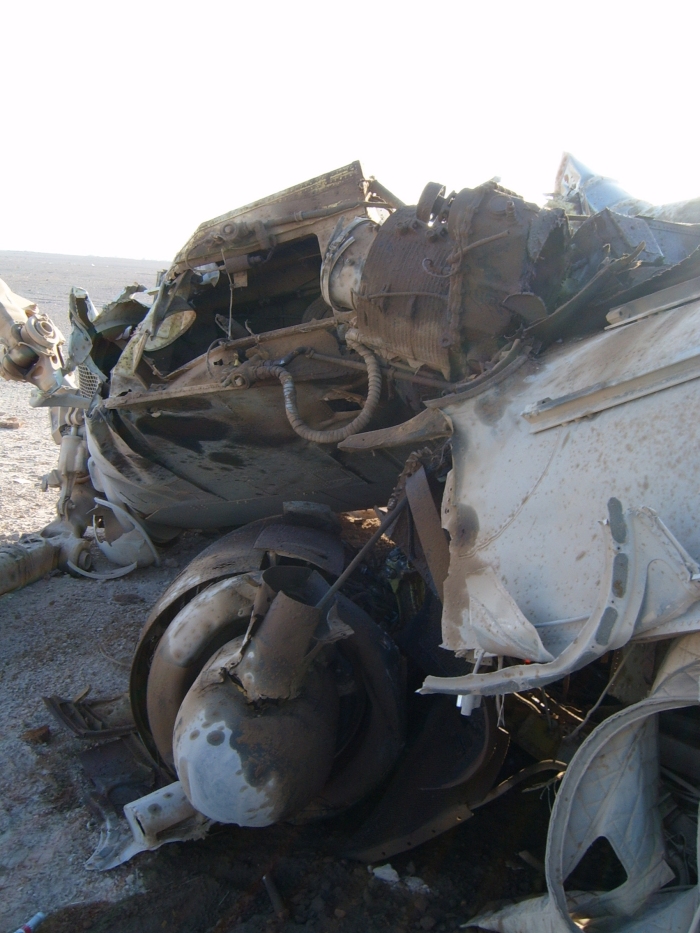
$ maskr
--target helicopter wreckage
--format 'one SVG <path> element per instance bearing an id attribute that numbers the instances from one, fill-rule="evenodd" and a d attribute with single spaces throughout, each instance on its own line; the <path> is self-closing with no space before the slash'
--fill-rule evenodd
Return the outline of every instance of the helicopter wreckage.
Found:
<path id="1" fill-rule="evenodd" d="M 700 540 L 696 454 L 700 404 L 700 201 L 657 207 L 638 201 L 566 155 L 550 202 L 542 209 L 493 182 L 452 194 L 431 182 L 415 206 L 407 206 L 354 164 L 204 223 L 151 292 L 134 285 L 99 312 L 79 287 L 70 294 L 71 333 L 67 340 L 35 305 L 0 285 L 0 373 L 35 385 L 31 404 L 49 409 L 60 462 L 44 483 L 59 490 L 57 519 L 41 533 L 0 549 L 0 593 L 27 584 L 56 566 L 91 577 L 88 527 L 118 575 L 159 560 L 159 548 L 185 528 L 227 530 L 186 568 L 157 602 L 145 625 L 131 671 L 131 724 L 116 726 L 85 705 L 52 699 L 54 713 L 87 738 L 125 740 L 150 781 L 124 808 L 130 832 L 111 815 L 88 867 L 105 869 L 168 841 L 200 838 L 215 821 L 252 827 L 333 817 L 373 794 L 375 809 L 347 842 L 346 855 L 380 861 L 451 829 L 519 782 L 548 771 L 558 780 L 545 857 L 547 895 L 474 919 L 484 930 L 530 931 L 696 929 L 700 914 L 696 864 L 700 761 Z M 609 890 L 577 891 L 571 882 L 583 857 L 603 838 L 621 864 L 627 880 Z M 532 755 L 532 764 L 497 784 L 510 740 Z"/>

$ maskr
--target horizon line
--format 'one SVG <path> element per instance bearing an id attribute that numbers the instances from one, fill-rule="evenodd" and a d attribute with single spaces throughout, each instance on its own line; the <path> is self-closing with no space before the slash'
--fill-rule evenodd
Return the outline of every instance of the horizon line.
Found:
<path id="1" fill-rule="evenodd" d="M 160 263 L 165 263 L 168 268 L 173 260 L 168 260 L 145 257 L 121 256 L 109 256 L 97 254 L 85 254 L 54 252 L 42 250 L 33 250 L 11 249 L 0 248 L 0 254 L 5 253 L 21 253 L 35 255 L 53 256 L 88 259 L 114 259 L 132 261 L 138 261 Z"/>

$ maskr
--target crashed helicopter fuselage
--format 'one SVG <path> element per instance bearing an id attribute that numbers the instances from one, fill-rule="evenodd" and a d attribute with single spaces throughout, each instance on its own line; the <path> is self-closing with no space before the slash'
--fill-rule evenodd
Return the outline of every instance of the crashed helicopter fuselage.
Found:
<path id="1" fill-rule="evenodd" d="M 202 225 L 161 279 L 152 304 L 133 288 L 98 314 L 79 288 L 71 294 L 72 333 L 66 345 L 28 302 L 6 293 L 2 374 L 36 384 L 34 403 L 50 407 L 61 450 L 59 520 L 44 532 L 45 547 L 69 547 L 92 521 L 103 553 L 126 569 L 157 559 L 157 547 L 183 528 L 239 528 L 218 540 L 178 577 L 150 614 L 135 657 L 131 681 L 133 718 L 165 786 L 125 808 L 136 839 L 121 851 L 97 851 L 90 866 L 104 868 L 169 839 L 197 838 L 214 821 L 252 826 L 333 816 L 375 791 L 378 808 L 348 844 L 347 853 L 372 861 L 412 847 L 461 822 L 490 798 L 510 737 L 524 745 L 543 768 L 562 769 L 562 741 L 571 760 L 554 813 L 547 859 L 548 899 L 532 907 L 531 929 L 571 929 L 572 916 L 636 917 L 671 878 L 655 794 L 655 713 L 697 703 L 700 586 L 696 434 L 700 411 L 700 212 L 696 203 L 662 209 L 634 202 L 569 159 L 562 164 L 555 201 L 540 209 L 493 182 L 454 194 L 430 183 L 416 206 L 409 208 L 353 165 Z M 386 505 L 378 520 L 405 555 L 392 583 L 401 610 L 389 623 L 386 603 L 357 604 L 346 567 L 363 541 L 350 539 L 347 513 Z M 599 898 L 572 899 L 562 885 L 597 836 L 609 838 L 631 881 Z M 616 688 L 623 726 L 594 733 L 579 753 L 575 742 L 594 704 L 581 670 L 616 672 L 621 661 L 648 673 Z M 626 761 L 646 810 L 635 823 L 602 764 L 613 752 Z M 558 724 L 547 755 L 523 736 L 511 702 Z M 595 810 L 587 783 L 604 791 L 608 815 L 578 826 L 572 813 Z M 697 908 L 685 886 L 661 905 L 681 917 Z M 665 743 L 691 741 L 683 718 L 665 722 Z M 498 915 L 479 924 L 516 931 L 524 921 Z M 424 706 L 411 721 L 407 686 L 421 688 Z M 412 575 L 421 579 L 420 600 L 400 602 Z M 683 636 L 666 657 L 653 646 Z M 666 763 L 688 778 L 679 755 Z M 71 558 L 73 572 L 91 572 Z"/>

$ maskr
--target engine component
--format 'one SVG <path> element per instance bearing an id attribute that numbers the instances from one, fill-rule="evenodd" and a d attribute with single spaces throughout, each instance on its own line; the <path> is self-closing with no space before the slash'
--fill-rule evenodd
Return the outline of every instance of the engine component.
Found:
<path id="1" fill-rule="evenodd" d="M 368 384 L 367 397 L 359 415 L 343 428 L 332 430 L 313 430 L 303 421 L 299 413 L 296 401 L 296 392 L 292 375 L 281 365 L 265 365 L 253 371 L 256 376 L 275 375 L 283 385 L 285 408 L 290 425 L 299 436 L 315 443 L 337 443 L 354 434 L 361 432 L 369 423 L 376 411 L 379 403 L 382 385 L 382 376 L 376 360 L 371 352 L 360 344 L 355 344 L 354 347 L 365 362 L 367 368 Z"/>
<path id="2" fill-rule="evenodd" d="M 213 820 L 247 826 L 264 826 L 289 817 L 306 806 L 325 784 L 332 768 L 338 715 L 338 700 L 331 674 L 311 646 L 322 616 L 313 606 L 324 581 L 311 571 L 294 568 L 275 568 L 277 579 L 295 598 L 280 590 L 246 647 L 240 638 L 228 643 L 211 658 L 182 702 L 174 732 L 173 749 L 176 770 L 191 804 Z M 282 571 L 289 581 L 285 584 L 279 577 Z"/>
<path id="3" fill-rule="evenodd" d="M 91 564 L 88 541 L 69 534 L 46 537 L 37 534 L 24 536 L 18 543 L 0 545 L 0 595 L 20 588 L 38 580 L 56 568 L 71 572 L 89 571 Z"/>
<path id="4" fill-rule="evenodd" d="M 173 767 L 172 738 L 178 711 L 184 698 L 200 672 L 203 652 L 211 653 L 234 634 L 245 633 L 261 578 L 255 574 L 240 574 L 220 581 L 206 588 L 183 607 L 161 638 L 152 661 L 148 681 L 147 704 L 148 720 L 153 738 L 162 760 Z"/>
<path id="5" fill-rule="evenodd" d="M 391 711 L 391 693 L 380 685 L 391 675 L 380 659 L 383 641 L 377 628 L 343 598 L 327 613 L 313 607 L 329 589 L 320 576 L 304 568 L 280 567 L 266 571 L 263 581 L 277 593 L 258 628 L 249 627 L 249 635 L 232 640 L 210 659 L 183 701 L 174 730 L 173 749 L 176 770 L 193 805 L 213 819 L 245 825 L 264 825 L 291 816 L 308 818 L 342 810 L 361 797 L 383 777 L 398 753 L 401 741 L 400 718 Z M 338 693 L 325 651 L 338 640 L 351 637 L 338 672 L 354 670 L 355 687 L 344 695 L 356 706 L 352 694 L 359 689 L 358 676 L 371 685 L 370 714 L 362 734 L 354 737 L 355 749 L 335 776 L 331 772 L 338 749 Z M 349 742 L 346 734 L 340 747 Z"/>
<path id="6" fill-rule="evenodd" d="M 36 304 L 13 293 L 5 283 L 0 280 L 0 374 L 6 379 L 29 381 L 36 386 L 39 394 L 53 394 L 62 383 L 61 370 L 62 363 L 59 348 L 64 342 L 64 337 L 47 316 L 39 312 Z"/>
<path id="7" fill-rule="evenodd" d="M 270 742 L 280 734 L 280 760 L 297 752 L 283 743 L 291 742 L 298 708 L 302 744 L 315 714 L 303 692 L 309 677 L 309 689 L 331 692 L 321 706 L 331 711 L 338 706 L 340 719 L 329 722 L 323 751 L 310 753 L 310 758 L 330 765 L 322 783 L 301 802 L 300 790 L 279 780 L 279 806 L 288 796 L 295 820 L 315 819 L 342 811 L 376 787 L 396 761 L 404 740 L 397 648 L 360 609 L 339 595 L 322 610 L 313 608 L 330 590 L 324 579 L 304 566 L 272 566 L 263 574 L 239 571 L 259 564 L 266 552 L 256 549 L 265 543 L 271 553 L 314 562 L 320 567 L 336 566 L 327 561 L 338 529 L 323 512 L 300 503 L 289 503 L 282 519 L 243 528 L 218 542 L 188 568 L 153 613 L 132 668 L 132 707 L 144 742 L 189 786 L 174 752 L 174 732 L 200 763 L 216 753 L 219 762 L 232 748 L 219 749 L 206 741 L 207 728 L 185 728 L 184 714 L 198 718 L 204 705 L 216 700 L 222 714 L 250 719 L 250 729 L 239 730 L 242 740 L 253 742 L 259 722 L 269 730 Z M 291 642 L 289 621 L 297 618 L 299 642 Z M 276 746 L 268 743 L 267 763 L 274 771 Z M 309 532 L 314 528 L 316 548 L 309 548 Z M 291 770 L 304 773 L 304 764 Z"/>
<path id="8" fill-rule="evenodd" d="M 356 310 L 356 297 L 359 292 L 366 259 L 380 226 L 367 218 L 357 217 L 344 227 L 340 223 L 334 232 L 324 257 L 320 272 L 321 293 L 325 303 L 337 313 L 341 313 Z"/>
<path id="9" fill-rule="evenodd" d="M 362 341 L 389 359 L 399 356 L 417 369 L 422 363 L 440 371 L 446 379 L 464 379 L 472 372 L 468 362 L 490 361 L 499 348 L 498 340 L 514 323 L 516 315 L 530 322 L 546 317 L 553 284 L 563 273 L 565 232 L 563 212 L 541 210 L 492 182 L 475 189 L 465 189 L 441 203 L 440 212 L 429 220 L 418 219 L 416 207 L 399 209 L 382 225 L 365 263 L 361 287 L 356 297 L 357 327 Z"/>

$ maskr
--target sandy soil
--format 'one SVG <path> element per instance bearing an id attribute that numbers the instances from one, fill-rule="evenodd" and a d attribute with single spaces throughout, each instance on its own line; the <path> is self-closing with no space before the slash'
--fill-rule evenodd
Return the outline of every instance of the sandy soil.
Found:
<path id="1" fill-rule="evenodd" d="M 29 408 L 30 387 L 0 379 L 0 421 L 15 417 L 19 419 L 22 428 L 16 430 L 0 429 L 0 541 L 16 539 L 19 534 L 40 529 L 53 518 L 55 505 L 54 491 L 42 495 L 39 482 L 56 464 L 58 449 L 47 428 L 49 417 L 47 410 Z M 68 311 L 68 294 L 73 285 L 85 288 L 97 308 L 114 299 L 125 285 L 138 282 L 149 288 L 155 285 L 157 271 L 168 267 L 168 262 L 67 256 L 37 253 L 0 251 L 0 276 L 16 293 L 36 302 L 42 311 L 50 315 L 66 337 L 69 332 Z"/>
<path id="2" fill-rule="evenodd" d="M 88 786 L 76 758 L 86 745 L 55 726 L 41 700 L 50 693 L 74 698 L 90 685 L 93 695 L 114 695 L 126 689 L 130 659 L 148 610 L 172 579 L 212 539 L 190 532 L 168 551 L 164 566 L 138 571 L 127 578 L 101 583 L 56 573 L 26 588 L 0 598 L 0 930 L 13 930 L 39 909 L 51 915 L 42 928 L 45 933 L 86 930 L 108 933 L 154 933 L 165 930 L 193 933 L 328 931 L 332 933 L 365 933 L 455 929 L 488 902 L 541 889 L 542 879 L 514 855 L 524 847 L 542 856 L 547 803 L 534 794 L 516 795 L 480 812 L 463 827 L 391 862 L 403 878 L 420 876 L 430 889 L 421 893 L 376 880 L 365 867 L 334 856 L 344 830 L 342 823 L 301 829 L 282 825 L 259 831 L 220 827 L 202 842 L 164 846 L 104 875 L 83 868 L 98 841 L 98 827 L 85 802 Z M 40 528 L 52 518 L 55 492 L 41 493 L 39 478 L 54 467 L 58 449 L 48 433 L 46 413 L 28 408 L 29 388 L 0 381 L 0 412 L 21 419 L 19 430 L 0 430 L 0 542 Z M 16 292 L 34 299 L 67 331 L 67 294 L 72 283 L 88 288 L 96 304 L 107 302 L 134 279 L 150 286 L 161 263 L 0 252 L 0 274 Z M 261 880 L 265 871 L 274 875 L 289 916 L 277 921 Z M 32 745 L 25 732 L 49 724 L 50 741 Z"/>

